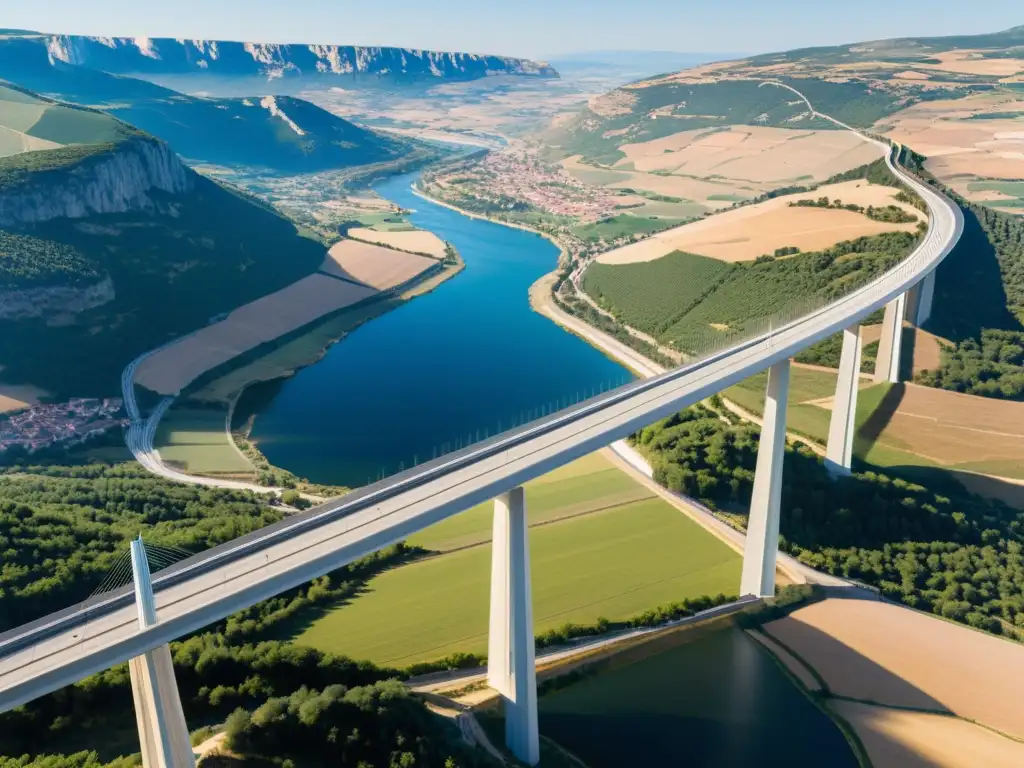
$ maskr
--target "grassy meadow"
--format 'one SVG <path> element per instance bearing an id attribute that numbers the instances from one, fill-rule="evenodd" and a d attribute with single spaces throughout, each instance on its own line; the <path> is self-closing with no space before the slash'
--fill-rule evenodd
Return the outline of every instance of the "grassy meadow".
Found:
<path id="1" fill-rule="evenodd" d="M 226 409 L 220 408 L 203 409 L 183 407 L 173 407 L 165 414 L 158 427 L 154 443 L 164 460 L 191 473 L 214 476 L 218 475 L 249 476 L 253 475 L 253 467 L 228 440 L 225 430 Z"/>
<path id="2" fill-rule="evenodd" d="M 600 455 L 592 455 L 527 485 L 535 627 L 538 634 L 569 622 L 590 623 L 602 617 L 612 620 L 624 619 L 650 608 L 689 597 L 736 592 L 739 582 L 740 556 L 676 509 L 621 472 Z M 422 532 L 408 542 L 439 553 L 373 577 L 364 593 L 346 605 L 337 606 L 298 628 L 291 637 L 297 643 L 397 667 L 436 659 L 458 652 L 486 653 L 489 601 L 491 505 L 483 505 Z"/>

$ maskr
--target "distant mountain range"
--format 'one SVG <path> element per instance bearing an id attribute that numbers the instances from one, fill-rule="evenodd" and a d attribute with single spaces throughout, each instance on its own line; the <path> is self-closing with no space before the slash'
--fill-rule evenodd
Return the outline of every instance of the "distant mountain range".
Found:
<path id="1" fill-rule="evenodd" d="M 52 60 L 46 49 L 28 39 L 0 40 L 0 78 L 61 101 L 91 105 L 116 116 L 168 142 L 172 148 L 188 160 L 223 165 L 242 165 L 289 173 L 315 171 L 388 161 L 408 151 L 408 143 L 358 126 L 304 100 L 291 97 L 260 95 L 244 98 L 207 98 L 186 95 L 145 80 L 118 75 Z M 18 130 L 18 125 L 6 125 L 4 114 L 0 114 L 0 125 Z"/>
<path id="2" fill-rule="evenodd" d="M 205 74 L 227 76 L 262 76 L 268 79 L 313 76 L 386 79 L 394 81 L 425 79 L 470 80 L 495 75 L 558 77 L 558 72 L 545 63 L 511 57 L 402 48 L 329 45 L 282 44 L 138 37 L 93 37 L 26 33 L 17 38 L 45 48 L 51 64 L 60 62 L 102 70 L 114 74 L 157 75 Z"/>

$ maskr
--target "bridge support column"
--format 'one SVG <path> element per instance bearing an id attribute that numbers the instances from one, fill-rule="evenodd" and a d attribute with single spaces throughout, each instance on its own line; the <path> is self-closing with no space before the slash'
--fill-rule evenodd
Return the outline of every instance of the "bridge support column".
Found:
<path id="1" fill-rule="evenodd" d="M 515 757 L 531 766 L 539 762 L 539 736 L 537 704 L 535 658 L 528 534 L 524 489 L 518 487 L 495 499 L 493 527 L 489 649 L 488 654 L 488 684 L 502 695 L 506 724 L 506 744 Z"/>
<path id="2" fill-rule="evenodd" d="M 129 669 L 144 768 L 194 768 L 195 761 L 175 679 L 169 648 L 166 644 L 129 660 Z M 140 629 L 156 624 L 155 604 L 146 554 L 141 537 L 131 542 L 131 554 Z"/>
<path id="3" fill-rule="evenodd" d="M 786 441 L 786 414 L 791 362 L 787 359 L 773 365 L 769 370 L 762 427 L 756 465 L 756 471 L 748 520 L 740 590 L 741 595 L 768 597 L 774 594 L 776 564 L 778 545 L 783 463 Z"/>
<path id="4" fill-rule="evenodd" d="M 908 304 L 907 314 L 910 321 L 914 326 L 920 328 L 930 319 L 933 304 L 936 275 L 934 270 L 911 289 L 910 293 L 913 298 Z"/>
<path id="5" fill-rule="evenodd" d="M 855 423 L 861 356 L 860 325 L 853 325 L 843 332 L 842 350 L 836 390 L 832 411 L 827 445 L 825 465 L 832 475 L 849 474 L 852 462 L 852 454 L 855 431 Z"/>
<path id="6" fill-rule="evenodd" d="M 886 306 L 885 310 L 874 375 L 875 380 L 898 383 L 900 378 L 900 366 L 903 326 L 906 311 L 907 293 L 903 293 Z"/>

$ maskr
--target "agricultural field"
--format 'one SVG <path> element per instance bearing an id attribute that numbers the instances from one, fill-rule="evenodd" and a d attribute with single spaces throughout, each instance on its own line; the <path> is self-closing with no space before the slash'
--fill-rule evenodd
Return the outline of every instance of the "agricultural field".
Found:
<path id="1" fill-rule="evenodd" d="M 837 375 L 832 372 L 796 366 L 791 368 L 790 388 L 787 412 L 787 428 L 794 433 L 805 436 L 819 443 L 827 442 L 831 412 L 817 403 L 824 401 L 830 404 L 836 389 Z M 764 397 L 767 383 L 767 372 L 763 372 L 725 390 L 723 396 L 745 410 L 759 416 L 763 414 Z M 871 387 L 874 382 L 862 376 L 859 383 L 862 389 Z"/>
<path id="2" fill-rule="evenodd" d="M 1024 707 L 1018 693 L 1024 682 L 1024 646 L 891 603 L 874 600 L 825 600 L 798 610 L 784 618 L 766 624 L 763 629 L 818 673 L 833 694 L 886 706 L 951 713 L 1021 740 L 1024 735 Z"/>
<path id="3" fill-rule="evenodd" d="M 386 291 L 408 282 L 422 273 L 438 266 L 435 259 L 356 240 L 344 239 L 332 246 L 320 270 L 325 274 L 378 291 Z"/>
<path id="4" fill-rule="evenodd" d="M 676 226 L 680 223 L 680 218 L 663 218 L 655 216 L 642 216 L 629 213 L 622 213 L 606 219 L 574 227 L 572 231 L 576 236 L 585 241 L 594 242 L 610 242 L 622 237 L 626 237 L 634 235 L 645 235 Z"/>
<path id="5" fill-rule="evenodd" d="M 736 592 L 741 562 L 734 551 L 680 512 L 595 454 L 527 485 L 535 626 L 538 633 L 572 622 L 591 623 L 599 618 L 624 619 L 655 606 L 701 595 Z M 370 581 L 363 594 L 298 628 L 291 639 L 298 643 L 398 667 L 459 652 L 486 653 L 489 597 L 491 506 L 485 504 L 412 537 L 409 542 L 439 553 L 383 573 Z"/>
<path id="6" fill-rule="evenodd" d="M 355 228 L 348 231 L 348 235 L 354 239 L 381 245 L 412 253 L 426 254 L 437 259 L 443 259 L 445 255 L 445 242 L 431 232 L 420 230 L 395 228 L 382 231 L 365 228 Z"/>
<path id="7" fill-rule="evenodd" d="M 211 404 L 228 403 L 247 386 L 257 382 L 268 381 L 289 375 L 298 369 L 318 359 L 327 347 L 363 323 L 386 312 L 402 303 L 401 298 L 387 297 L 376 301 L 360 304 L 336 313 L 302 333 L 299 337 L 291 339 L 253 360 L 242 360 L 238 366 L 209 382 L 190 394 L 191 399 Z"/>
<path id="8" fill-rule="evenodd" d="M 731 266 L 714 259 L 682 252 L 676 252 L 659 259 L 637 264 L 626 268 L 595 262 L 585 272 L 583 283 L 584 290 L 601 305 L 618 314 L 632 327 L 653 335 L 661 334 L 733 271 Z"/>
<path id="9" fill-rule="evenodd" d="M 925 168 L 968 200 L 1006 211 L 1020 213 L 1020 199 L 1024 197 L 1024 159 L 1019 150 L 1024 135 L 1020 122 L 1024 116 L 1024 101 L 1019 92 L 997 89 L 954 100 L 941 100 L 917 104 L 888 117 L 876 126 L 876 130 L 895 140 L 906 143 L 927 158 Z"/>
<path id="10" fill-rule="evenodd" d="M 857 450 L 868 462 L 884 465 L 907 453 L 919 457 L 919 463 L 952 469 L 1024 480 L 1024 403 L 974 396 L 907 383 L 888 389 L 870 416 L 859 428 L 858 439 L 861 443 Z M 858 406 L 858 422 L 862 412 Z"/>
<path id="11" fill-rule="evenodd" d="M 132 131 L 110 115 L 89 110 L 63 106 L 17 89 L 0 85 L 0 157 L 14 155 L 22 152 L 57 148 L 69 144 L 98 144 L 118 141 Z"/>
<path id="12" fill-rule="evenodd" d="M 230 443 L 225 427 L 226 409 L 202 409 L 183 406 L 174 406 L 166 413 L 158 427 L 154 443 L 161 456 L 166 462 L 187 472 L 207 476 L 227 476 L 237 479 L 251 479 L 254 473 L 253 465 Z"/>
<path id="13" fill-rule="evenodd" d="M 566 687 L 539 698 L 541 734 L 559 743 L 593 768 L 679 765 L 684 751 L 686 765 L 750 765 L 755 752 L 766 764 L 852 766 L 858 765 L 840 730 L 795 686 L 757 645 L 739 629 L 728 626 L 682 638 L 683 645 L 654 651 L 645 658 L 610 665 Z M 772 700 L 773 707 L 758 707 L 756 701 Z"/>
<path id="14" fill-rule="evenodd" d="M 628 264 L 655 260 L 675 251 L 683 251 L 730 262 L 749 261 L 783 248 L 797 248 L 801 251 L 820 251 L 831 247 L 842 241 L 894 231 L 914 231 L 922 214 L 911 206 L 897 200 L 898 188 L 857 180 L 825 185 L 811 192 L 780 196 L 760 203 L 728 211 L 660 233 L 645 240 L 603 253 L 598 260 L 605 264 Z M 825 198 L 834 205 L 856 205 L 865 209 L 894 206 L 913 218 L 911 223 L 893 223 L 873 220 L 864 214 L 839 208 L 796 205 Z"/>
<path id="15" fill-rule="evenodd" d="M 855 730 L 874 766 L 928 767 L 933 766 L 1012 766 L 1024 763 L 1024 746 L 983 727 L 951 716 L 883 707 L 853 701 L 833 700 L 828 705 Z"/>
<path id="16" fill-rule="evenodd" d="M 47 395 L 44 391 L 29 385 L 16 385 L 0 382 L 0 414 L 8 413 L 26 408 L 39 403 L 41 397 Z"/>
<path id="17" fill-rule="evenodd" d="M 224 319 L 188 335 L 152 355 L 142 362 L 136 372 L 136 383 L 160 394 L 176 394 L 200 376 L 259 346 L 303 327 L 328 314 L 353 305 L 377 294 L 373 288 L 336 279 L 323 274 L 312 274 L 280 290 L 251 302 L 233 311 Z M 398 252 L 381 248 L 385 253 L 405 256 Z"/>
<path id="18" fill-rule="evenodd" d="M 821 183 L 835 175 L 870 162 L 878 157 L 878 151 L 852 134 L 842 131 L 733 125 L 686 131 L 682 124 L 678 132 L 645 142 L 620 144 L 618 151 L 623 155 L 609 166 L 574 155 L 560 161 L 569 174 L 582 181 L 609 190 L 634 190 L 639 193 L 667 195 L 689 200 L 692 205 L 710 211 L 720 210 L 779 188 L 795 185 L 810 186 Z"/>
<path id="19" fill-rule="evenodd" d="M 701 353 L 725 341 L 745 337 L 799 311 L 804 312 L 844 294 L 891 267 L 914 247 L 915 235 L 905 232 L 894 232 L 843 242 L 825 251 L 733 264 L 727 273 L 715 272 L 710 283 L 698 282 L 691 271 L 696 255 L 624 265 L 592 265 L 598 271 L 604 306 L 627 325 L 653 330 L 658 339 L 686 353 Z M 697 302 L 662 300 L 666 285 L 687 286 L 684 298 L 697 295 Z M 593 296 L 592 286 L 584 277 L 584 289 Z M 628 290 L 616 290 L 615 283 L 628 286 Z M 663 262 L 660 270 L 651 266 Z"/>

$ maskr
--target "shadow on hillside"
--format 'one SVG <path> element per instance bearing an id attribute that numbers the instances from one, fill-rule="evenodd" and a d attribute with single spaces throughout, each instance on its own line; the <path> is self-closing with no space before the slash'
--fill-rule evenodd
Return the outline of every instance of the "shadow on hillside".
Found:
<path id="1" fill-rule="evenodd" d="M 891 706 L 945 712 L 950 712 L 947 706 L 902 677 L 877 663 L 829 633 L 801 620 L 799 610 L 793 614 L 765 625 L 763 629 L 775 639 L 784 645 L 811 669 L 826 685 L 825 696 L 841 696 Z M 828 598 L 852 602 L 867 601 L 884 603 L 899 611 L 910 609 L 884 601 L 866 590 L 852 588 L 837 588 L 829 592 Z M 886 645 L 901 646 L 909 639 L 891 634 L 886 637 Z"/>
<path id="2" fill-rule="evenodd" d="M 858 430 L 855 436 L 855 452 L 863 456 L 877 441 L 885 429 L 891 422 L 906 394 L 906 385 L 902 383 L 892 385 L 881 400 L 876 408 Z"/>
<path id="3" fill-rule="evenodd" d="M 914 375 L 914 362 L 917 339 L 917 330 L 914 326 L 907 325 L 902 330 L 902 335 L 900 351 L 899 372 L 899 377 L 901 381 L 913 381 Z"/>
<path id="4" fill-rule="evenodd" d="M 976 217 L 969 209 L 963 209 L 965 220 L 963 236 L 955 248 L 937 269 L 932 315 L 923 328 L 941 337 L 956 341 L 979 336 L 983 328 L 1011 330 L 1021 330 L 1021 324 L 1007 308 L 1007 296 L 1003 285 L 998 257 Z"/>

